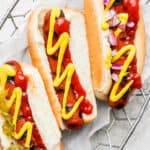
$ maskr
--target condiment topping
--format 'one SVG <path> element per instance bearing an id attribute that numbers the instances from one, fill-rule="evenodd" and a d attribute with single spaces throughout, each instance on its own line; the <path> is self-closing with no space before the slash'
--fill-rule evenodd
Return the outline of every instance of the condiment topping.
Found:
<path id="1" fill-rule="evenodd" d="M 37 142 L 33 140 L 34 136 L 33 135 L 35 131 L 34 131 L 36 127 L 34 124 L 33 118 L 31 112 L 29 105 L 27 101 L 28 101 L 26 93 L 27 83 L 27 78 L 23 73 L 20 66 L 17 62 L 13 61 L 11 61 L 6 64 L 0 67 L 0 83 L 1 81 L 0 95 L 1 99 L 0 100 L 0 108 L 2 112 L 4 119 L 8 120 L 8 116 L 12 117 L 11 127 L 9 126 L 10 122 L 8 123 L 5 121 L 3 126 L 4 132 L 7 135 L 11 136 L 15 139 L 21 144 L 23 140 L 24 146 L 26 148 L 30 148 L 33 146 L 35 146 L 39 148 L 45 148 L 44 144 L 40 145 Z M 41 137 L 39 135 L 38 140 L 42 143 Z M 6 131 L 6 130 L 10 131 L 10 133 Z M 14 129 L 10 129 L 8 128 L 13 128 Z M 39 131 L 37 130 L 36 130 L 37 133 Z M 27 118 L 31 118 L 30 120 Z M 32 145 L 31 147 L 31 143 L 32 141 Z M 23 110 L 26 109 L 26 111 Z M 4 115 L 5 112 L 6 114 Z M 31 121 L 32 118 L 32 123 Z"/>
<path id="2" fill-rule="evenodd" d="M 121 72 L 120 72 L 118 80 L 114 84 L 110 94 L 110 100 L 113 102 L 115 102 L 119 100 L 129 89 L 133 83 L 133 80 L 129 81 L 119 93 L 117 94 L 119 86 L 123 79 L 125 73 L 127 72 L 128 68 L 128 67 L 132 61 L 135 55 L 136 51 L 135 47 L 132 45 L 128 45 L 124 47 L 120 50 L 118 52 L 115 56 L 112 57 L 112 63 L 116 61 L 123 55 L 128 51 L 129 51 L 129 54 L 125 62 L 122 67 Z"/>
<path id="3" fill-rule="evenodd" d="M 69 31 L 69 26 L 70 22 L 63 17 L 65 16 L 61 16 L 61 10 L 57 8 L 51 10 L 49 28 L 48 38 L 47 47 L 47 53 L 50 64 L 53 73 L 54 71 L 55 73 L 55 69 L 53 64 L 56 64 L 56 73 L 53 77 L 54 82 L 54 86 L 57 92 L 60 87 L 64 87 L 63 96 L 62 101 L 61 98 L 60 89 L 58 95 L 61 101 L 62 107 L 62 118 L 69 121 L 75 114 L 75 113 L 79 111 L 81 106 L 80 106 L 82 103 L 82 108 L 85 106 L 86 109 L 87 107 L 88 106 L 83 104 L 84 101 L 88 101 L 89 100 L 85 100 L 86 94 L 85 90 L 82 87 L 79 81 L 77 74 L 75 70 L 75 66 L 73 64 L 71 60 L 71 56 L 68 48 L 69 38 L 70 38 Z M 84 109 L 80 110 L 84 113 L 88 114 L 92 113 L 93 106 L 92 106 L 90 102 L 89 101 L 88 105 L 91 108 L 89 112 Z M 72 102 L 68 99 L 74 99 L 73 97 L 77 98 L 77 100 Z M 54 61 L 55 58 L 58 61 Z M 72 89 L 74 90 L 72 92 L 71 88 Z M 46 33 L 45 29 L 44 30 Z"/>
<path id="4" fill-rule="evenodd" d="M 139 5 L 138 0 L 125 0 L 117 2 L 114 0 L 110 0 L 108 4 L 104 3 L 104 7 L 105 7 L 102 23 L 102 29 L 105 30 L 109 29 L 111 35 L 109 36 L 110 48 L 108 51 L 108 55 L 105 62 L 106 66 L 108 66 L 108 59 L 111 58 L 109 55 L 112 53 L 109 51 L 113 51 L 112 59 L 109 61 L 111 61 L 111 65 L 109 65 L 109 69 L 112 65 L 111 71 L 113 79 L 113 85 L 110 93 L 109 102 L 110 106 L 119 108 L 123 107 L 126 103 L 128 99 L 128 94 L 126 93 L 129 93 L 130 89 L 135 88 L 141 88 L 141 80 L 140 76 L 137 72 L 136 61 L 136 49 L 134 45 L 134 39 L 139 18 L 139 14 L 138 13 L 139 9 Z M 136 86 L 135 81 L 137 82 L 136 76 L 139 80 L 137 85 Z"/>

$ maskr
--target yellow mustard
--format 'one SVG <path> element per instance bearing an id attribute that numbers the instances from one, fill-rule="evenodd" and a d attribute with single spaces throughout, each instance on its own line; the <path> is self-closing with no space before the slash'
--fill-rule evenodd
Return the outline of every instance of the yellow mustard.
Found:
<path id="1" fill-rule="evenodd" d="M 125 25 L 127 23 L 128 19 L 128 14 L 126 13 L 120 13 L 118 16 L 118 17 L 120 21 L 120 25 Z M 117 29 L 115 32 L 116 37 L 119 36 L 119 35 L 122 31 L 122 29 L 118 28 Z"/>
<path id="2" fill-rule="evenodd" d="M 74 105 L 71 111 L 69 112 L 66 111 L 67 99 L 69 90 L 71 85 L 72 77 L 74 73 L 75 69 L 75 66 L 71 63 L 68 64 L 64 70 L 64 71 L 61 75 L 61 68 L 65 52 L 69 42 L 69 34 L 65 32 L 61 34 L 58 40 L 53 47 L 52 43 L 54 34 L 54 28 L 56 17 L 57 19 L 60 15 L 61 10 L 59 8 L 55 8 L 51 10 L 50 22 L 48 38 L 47 49 L 47 54 L 49 55 L 53 55 L 59 50 L 58 60 L 56 72 L 56 76 L 54 80 L 54 87 L 59 87 L 59 86 L 63 81 L 66 78 L 65 90 L 64 93 L 62 106 L 62 110 L 61 114 L 63 119 L 66 120 L 70 119 L 77 110 L 80 104 L 83 100 L 84 98 L 83 96 L 79 97 L 79 98 Z"/>
<path id="3" fill-rule="evenodd" d="M 111 0 L 107 6 L 106 7 L 104 11 L 104 14 L 102 16 L 102 22 L 101 26 L 103 30 L 107 30 L 109 28 L 109 24 L 106 22 L 105 15 L 107 12 L 108 10 L 109 12 L 109 10 L 112 6 L 115 1 L 116 0 Z"/>
<path id="4" fill-rule="evenodd" d="M 112 50 L 109 48 L 107 56 L 105 60 L 105 64 L 107 68 L 111 68 L 109 67 L 111 66 L 109 62 L 115 63 L 114 62 L 116 61 L 123 55 L 128 51 L 129 51 L 129 54 L 123 66 L 122 67 L 121 72 L 120 72 L 118 81 L 114 84 L 110 93 L 110 101 L 115 102 L 119 100 L 128 90 L 130 88 L 134 81 L 132 80 L 126 84 L 126 86 L 118 93 L 117 93 L 121 82 L 122 82 L 124 75 L 128 73 L 127 72 L 128 67 L 132 61 L 136 53 L 136 47 L 135 49 L 134 45 L 129 45 L 125 46 L 118 51 L 115 56 L 111 57 L 110 55 Z M 109 10 L 112 6 L 115 1 L 116 0 L 111 0 L 108 6 L 106 6 L 102 20 L 102 29 L 105 30 L 109 29 L 109 24 L 106 22 L 105 15 Z M 121 13 L 117 15 L 120 21 L 120 25 L 123 25 L 127 23 L 128 19 L 128 14 L 126 13 Z M 122 31 L 122 29 L 121 28 L 117 28 L 115 32 L 115 36 L 118 37 Z"/>
<path id="5" fill-rule="evenodd" d="M 123 55 L 127 52 L 129 51 L 129 54 L 123 66 L 122 67 L 121 72 L 120 72 L 118 81 L 115 83 L 111 91 L 110 95 L 109 99 L 110 97 L 110 101 L 115 102 L 119 100 L 128 90 L 130 88 L 134 81 L 132 80 L 126 84 L 126 86 L 118 93 L 117 93 L 119 86 L 122 81 L 124 76 L 127 72 L 128 67 L 132 61 L 136 53 L 136 49 L 134 45 L 129 45 L 125 46 L 118 51 L 115 56 L 112 57 L 112 63 L 114 63 L 116 61 Z"/>
<path id="6" fill-rule="evenodd" d="M 107 69 L 110 69 L 111 67 L 111 63 L 112 55 L 112 51 L 110 47 L 107 52 L 107 55 L 105 59 L 105 65 Z"/>
<path id="7" fill-rule="evenodd" d="M 10 77 L 15 76 L 16 72 L 15 71 L 10 65 L 4 64 L 4 65 L 0 67 L 0 81 L 1 83 L 0 92 L 4 91 L 6 82 L 7 81 L 7 77 L 10 76 Z"/>
<path id="8" fill-rule="evenodd" d="M 0 102 L 2 111 L 4 111 L 9 112 L 11 108 L 15 101 L 15 108 L 13 118 L 14 131 L 12 134 L 13 137 L 17 140 L 19 140 L 23 135 L 23 134 L 27 132 L 27 135 L 25 145 L 26 148 L 30 148 L 30 144 L 32 133 L 32 123 L 30 122 L 26 122 L 18 133 L 16 133 L 16 128 L 17 120 L 20 108 L 22 101 L 22 91 L 20 87 L 15 87 L 17 88 L 14 88 L 12 95 L 10 98 L 11 99 L 6 99 L 6 96 L 5 99 L 1 99 L 0 101 L 3 101 L 3 103 Z M 0 78 L 1 88 L 0 95 L 6 90 L 5 87 L 7 80 L 8 76 L 12 77 L 16 75 L 16 73 L 12 66 L 5 64 L 4 65 L 0 67 Z"/>
<path id="9" fill-rule="evenodd" d="M 102 22 L 101 27 L 104 31 L 105 30 L 109 29 L 109 25 L 106 21 L 105 16 L 106 12 L 104 10 L 104 14 L 102 16 Z"/>
<path id="10" fill-rule="evenodd" d="M 109 10 L 112 6 L 114 4 L 115 0 L 110 0 L 109 4 L 107 5 L 104 11 L 109 11 Z"/>
<path id="11" fill-rule="evenodd" d="M 128 14 L 126 13 L 120 13 L 118 16 L 118 17 L 120 21 L 120 25 L 123 25 L 127 23 L 128 19 Z M 112 51 L 110 47 L 107 53 L 107 56 L 105 60 L 105 64 L 106 68 L 110 68 L 111 66 L 111 57 Z M 122 31 L 122 29 L 118 28 L 117 29 L 115 32 L 115 35 L 117 38 Z"/>
<path id="12" fill-rule="evenodd" d="M 108 6 L 105 8 L 104 13 L 102 20 L 102 28 L 103 30 L 107 30 L 109 28 L 109 24 L 105 21 L 105 17 L 104 17 L 106 12 L 109 11 L 109 10 L 112 6 L 115 0 L 111 0 Z M 107 52 L 107 55 L 105 61 L 105 65 L 107 69 L 108 67 L 108 70 L 111 66 L 111 57 L 112 51 L 110 47 Z M 118 17 L 120 21 L 120 25 L 126 24 L 128 20 L 128 14 L 126 13 L 120 13 L 118 16 Z M 119 34 L 123 31 L 119 28 L 117 28 L 116 32 L 115 30 L 115 35 L 118 36 L 119 36 Z"/>

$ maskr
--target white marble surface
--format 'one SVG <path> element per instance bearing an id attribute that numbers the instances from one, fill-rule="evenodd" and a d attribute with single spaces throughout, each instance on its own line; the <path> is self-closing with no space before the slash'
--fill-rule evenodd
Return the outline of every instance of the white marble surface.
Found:
<path id="1" fill-rule="evenodd" d="M 16 29 L 20 28 L 24 23 L 26 15 L 29 11 L 31 8 L 33 4 L 33 0 L 20 0 L 17 4 L 16 6 L 8 17 L 8 18 L 0 31 L 0 42 L 2 42 L 6 41 L 11 37 L 15 35 L 16 35 L 17 32 Z M 9 9 L 16 0 L 0 0 L 0 20 L 4 18 L 5 15 Z"/>
<path id="2" fill-rule="evenodd" d="M 12 2 L 15 0 L 0 0 L 0 20 L 1 20 L 7 10 L 12 4 Z"/>

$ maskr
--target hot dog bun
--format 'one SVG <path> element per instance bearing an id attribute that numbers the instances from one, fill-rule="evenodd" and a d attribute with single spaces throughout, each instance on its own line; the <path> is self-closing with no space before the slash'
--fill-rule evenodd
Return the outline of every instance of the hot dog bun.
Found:
<path id="1" fill-rule="evenodd" d="M 97 112 L 95 98 L 93 92 L 91 81 L 90 66 L 89 62 L 88 47 L 86 36 L 85 25 L 83 15 L 79 12 L 69 9 L 64 9 L 63 11 L 65 15 L 65 16 L 70 22 L 70 39 L 69 46 L 72 59 L 74 65 L 80 81 L 87 94 L 87 97 L 90 101 L 93 106 L 93 110 L 92 114 L 89 115 L 83 114 L 83 119 L 85 123 L 91 122 L 92 121 L 96 118 Z M 44 23 L 44 18 L 45 14 L 51 9 L 41 8 L 37 8 L 39 9 L 34 10 L 31 15 L 29 20 L 28 27 L 28 40 L 30 52 L 32 60 L 32 62 L 38 69 L 43 79 L 49 99 L 51 105 L 53 109 L 54 113 L 61 128 L 64 129 L 65 127 L 62 121 L 61 114 L 61 107 L 57 96 L 53 87 L 53 83 L 51 73 L 51 69 L 49 66 L 47 58 L 45 51 L 44 39 L 43 36 L 42 27 Z"/>
<path id="2" fill-rule="evenodd" d="M 32 112 L 33 117 L 38 128 L 41 136 L 47 148 L 47 149 L 54 150 L 58 150 L 62 149 L 60 141 L 61 135 L 55 118 L 50 105 L 49 104 L 48 98 L 45 90 L 43 82 L 40 75 L 36 69 L 31 66 L 26 64 L 22 64 L 22 66 L 24 74 L 28 76 L 29 83 L 28 86 L 27 93 L 29 98 L 29 102 Z M 49 117 L 44 117 L 46 115 Z"/>
<path id="3" fill-rule="evenodd" d="M 108 98 L 108 94 L 110 90 L 112 85 L 112 81 L 110 69 L 105 67 L 105 61 L 107 54 L 107 50 L 109 49 L 110 45 L 108 41 L 108 38 L 109 30 L 102 30 L 101 27 L 102 20 L 104 12 L 104 5 L 102 0 L 92 0 L 94 1 L 88 0 L 84 0 L 84 4 L 85 16 L 87 33 L 88 37 L 89 49 L 91 66 L 92 78 L 94 90 L 95 93 L 97 98 L 101 100 L 107 100 Z M 140 18 L 139 20 L 135 38 L 136 55 L 137 59 L 137 69 L 139 73 L 143 73 L 142 72 L 144 65 L 146 49 L 146 45 L 145 42 L 146 40 L 144 23 L 142 15 L 141 10 L 139 10 Z"/>
<path id="4" fill-rule="evenodd" d="M 39 73 L 38 72 L 35 68 L 29 65 L 24 63 L 23 65 L 22 63 L 22 69 L 24 73 L 28 78 L 28 85 L 27 89 L 28 99 L 29 105 L 31 109 L 33 118 L 37 128 L 38 128 L 38 130 L 46 148 L 46 149 L 51 150 L 61 150 L 63 149 L 62 145 L 60 141 L 61 137 L 61 134 L 58 127 L 57 123 L 50 106 L 49 104 L 47 95 L 45 91 L 44 85 Z M 10 145 L 12 143 L 16 144 L 15 140 L 12 140 L 12 139 L 5 136 L 2 130 L 3 121 L 4 121 L 2 117 L 0 120 L 0 135 L 2 150 L 5 149 L 7 149 Z M 44 115 L 48 115 L 48 117 L 47 117 Z"/>

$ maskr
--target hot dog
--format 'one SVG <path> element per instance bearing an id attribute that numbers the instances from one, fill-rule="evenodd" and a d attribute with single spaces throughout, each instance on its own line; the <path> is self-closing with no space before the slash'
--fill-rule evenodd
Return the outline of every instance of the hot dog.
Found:
<path id="1" fill-rule="evenodd" d="M 108 99 L 109 105 L 115 108 L 121 108 L 127 103 L 130 94 L 133 89 L 139 89 L 142 87 L 141 78 L 141 74 L 143 69 L 145 57 L 145 34 L 144 23 L 141 11 L 138 0 L 92 0 L 84 0 L 85 13 L 87 33 L 88 37 L 90 54 L 90 58 L 92 74 L 92 79 L 95 93 L 98 99 L 104 100 Z"/>
<path id="2" fill-rule="evenodd" d="M 51 9 L 41 8 L 37 8 L 31 13 L 28 25 L 28 40 L 29 46 L 32 62 L 38 69 L 43 79 L 49 98 L 49 100 L 61 129 L 68 128 L 74 129 L 82 127 L 86 123 L 93 121 L 96 117 L 97 113 L 95 98 L 93 92 L 91 81 L 90 66 L 89 61 L 88 50 L 88 46 L 86 36 L 85 26 L 84 19 L 82 13 L 69 9 L 63 9 L 55 8 Z"/>
<path id="3" fill-rule="evenodd" d="M 0 67 L 0 128 L 1 150 L 6 149 L 28 149 L 47 150 L 45 149 L 52 150 L 56 149 L 58 150 L 62 149 L 62 145 L 60 143 L 61 134 L 58 127 L 57 123 L 53 114 L 50 106 L 48 100 L 42 80 L 37 70 L 31 66 L 26 64 L 20 64 L 13 60 L 12 61 L 8 61 Z M 47 115 L 50 117 L 43 117 Z"/>

